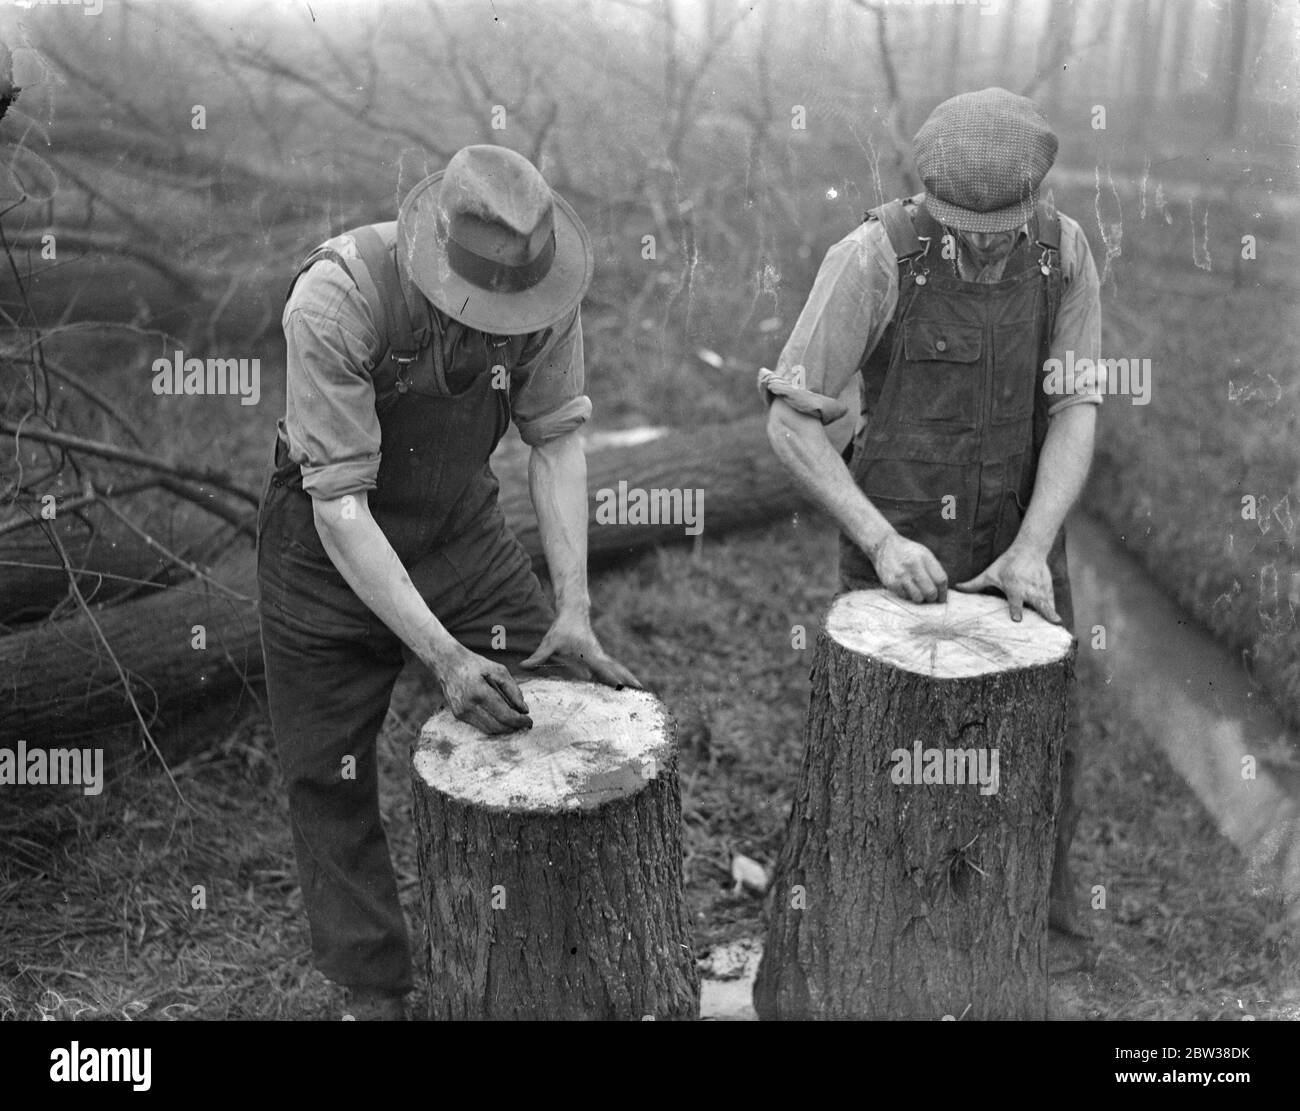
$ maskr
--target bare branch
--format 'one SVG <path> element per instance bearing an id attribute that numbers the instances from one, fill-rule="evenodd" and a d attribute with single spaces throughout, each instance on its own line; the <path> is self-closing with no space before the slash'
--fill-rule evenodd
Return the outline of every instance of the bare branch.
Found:
<path id="1" fill-rule="evenodd" d="M 142 730 L 148 745 L 158 759 L 179 800 L 188 807 L 189 803 L 182 794 L 144 718 L 131 687 L 129 677 L 119 662 L 92 611 L 81 591 L 63 543 L 56 533 L 51 531 L 50 535 L 55 544 L 69 582 L 70 589 L 86 619 L 113 665 L 132 711 Z"/>
<path id="2" fill-rule="evenodd" d="M 0 419 L 0 431 L 38 441 L 144 468 L 163 474 L 213 485 L 255 506 L 260 504 L 259 497 L 239 485 L 223 472 L 207 468 L 193 467 L 184 464 L 168 462 L 141 452 L 41 428 L 24 428 L 21 424 L 5 419 Z"/>

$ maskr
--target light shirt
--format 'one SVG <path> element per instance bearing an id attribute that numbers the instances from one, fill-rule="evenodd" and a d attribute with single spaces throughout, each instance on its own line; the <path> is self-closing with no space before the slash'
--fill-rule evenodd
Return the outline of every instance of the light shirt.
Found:
<path id="1" fill-rule="evenodd" d="M 760 369 L 758 385 L 767 402 L 779 395 L 800 413 L 816 416 L 826 425 L 856 417 L 858 367 L 867 353 L 875 349 L 896 310 L 899 288 L 897 258 L 880 220 L 862 223 L 828 250 L 803 309 L 773 371 Z M 1100 284 L 1091 252 L 1078 222 L 1060 213 L 1060 261 L 1064 285 L 1048 356 L 1064 361 L 1069 350 L 1076 364 L 1085 357 L 1095 364 L 1100 352 Z M 1102 402 L 1105 385 L 1097 374 L 1079 375 L 1073 382 L 1073 392 L 1056 396 L 1047 413 L 1054 415 L 1072 404 Z M 985 268 L 972 279 L 983 282 L 999 281 L 1006 259 Z M 951 268 L 952 260 L 942 258 L 931 264 Z M 853 430 L 846 427 L 841 438 L 846 440 Z M 972 280 L 964 265 L 963 279 Z"/>
<path id="2" fill-rule="evenodd" d="M 304 489 L 314 497 L 329 499 L 376 488 L 382 446 L 372 373 L 387 349 L 364 298 L 345 271 L 332 260 L 322 258 L 300 276 L 285 307 L 282 322 L 287 342 L 286 413 L 277 426 L 292 459 L 301 465 Z M 582 425 L 592 413 L 591 401 L 584 393 L 584 362 L 580 308 L 554 327 L 544 344 L 511 372 L 510 404 L 513 420 L 526 444 L 534 446 L 559 438 Z M 329 241 L 331 246 L 347 248 L 346 236 Z"/>

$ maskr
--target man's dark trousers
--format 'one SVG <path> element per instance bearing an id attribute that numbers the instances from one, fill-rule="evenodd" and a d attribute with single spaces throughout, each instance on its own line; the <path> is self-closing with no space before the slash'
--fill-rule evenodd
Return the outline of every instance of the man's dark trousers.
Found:
<path id="1" fill-rule="evenodd" d="M 405 662 L 404 646 L 345 583 L 316 539 L 308 495 L 271 480 L 263 501 L 259 546 L 262 639 L 272 726 L 288 791 L 293 838 L 316 965 L 329 979 L 351 988 L 401 993 L 412 987 L 410 946 L 379 810 L 376 737 L 384 721 L 393 687 Z M 406 565 L 416 588 L 449 633 L 464 646 L 521 674 L 518 664 L 535 650 L 553 620 L 553 611 L 521 546 L 508 530 L 495 501 L 473 528 Z"/>

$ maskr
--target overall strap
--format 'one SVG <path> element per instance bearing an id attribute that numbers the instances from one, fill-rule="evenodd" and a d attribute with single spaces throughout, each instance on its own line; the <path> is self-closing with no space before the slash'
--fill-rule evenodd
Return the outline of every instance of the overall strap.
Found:
<path id="1" fill-rule="evenodd" d="M 880 221 L 900 262 L 916 259 L 925 253 L 926 247 L 917 236 L 912 219 L 905 206 L 904 200 L 896 199 L 868 212 L 867 218 L 875 217 Z"/>
<path id="2" fill-rule="evenodd" d="M 1041 203 L 1036 207 L 1037 244 L 1041 249 L 1039 261 L 1040 269 L 1047 280 L 1047 331 L 1046 342 L 1050 344 L 1063 291 L 1063 274 L 1061 266 L 1060 237 L 1060 219 L 1056 207 Z"/>
<path id="3" fill-rule="evenodd" d="M 353 272 L 359 289 L 366 298 L 376 322 L 382 321 L 389 354 L 400 369 L 404 368 L 418 357 L 420 345 L 414 325 L 407 291 L 398 267 L 395 250 L 386 245 L 374 226 L 366 226 L 352 232 L 362 266 L 354 269 L 367 271 L 363 279 Z M 369 290 L 373 290 L 379 303 L 372 302 Z"/>
<path id="4" fill-rule="evenodd" d="M 893 200 L 867 213 L 865 220 L 877 219 L 884 228 L 898 261 L 898 299 L 894 314 L 882 333 L 876 349 L 864 352 L 856 372 L 862 375 L 861 414 L 868 414 L 879 400 L 887 373 L 901 341 L 902 331 L 899 325 L 927 280 L 928 271 L 924 268 L 917 270 L 918 264 L 928 253 L 931 240 L 926 240 L 917 233 L 913 213 L 922 214 L 914 198 Z"/>
<path id="5" fill-rule="evenodd" d="M 323 260 L 332 261 L 346 273 L 362 294 L 376 321 L 383 319 L 380 309 L 381 300 L 377 290 L 366 269 L 355 265 L 357 260 L 348 260 L 337 250 L 327 245 L 322 245 L 313 250 L 304 260 L 296 271 L 286 290 L 285 299 L 287 303 L 300 277 L 317 262 Z"/>
<path id="6" fill-rule="evenodd" d="M 416 294 L 398 264 L 395 250 L 387 245 L 374 226 L 365 226 L 350 233 L 356 246 L 358 258 L 347 258 L 330 245 L 322 245 L 308 255 L 296 272 L 286 292 L 286 301 L 302 274 L 317 262 L 326 259 L 335 263 L 348 275 L 366 303 L 376 327 L 382 331 L 387 351 L 401 368 L 414 361 L 434 331 L 424 299 Z"/>
<path id="7" fill-rule="evenodd" d="M 1040 202 L 1035 211 L 1036 242 L 1040 250 L 1038 265 L 1046 286 L 1045 322 L 1040 341 L 1038 364 L 1040 380 L 1044 373 L 1042 369 L 1050 355 L 1059 307 L 1063 295 L 1064 279 L 1061 263 L 1059 214 L 1054 207 Z M 1045 441 L 1049 422 L 1046 412 L 1047 404 L 1040 388 L 1036 398 L 1033 422 L 1034 457 L 1039 454 Z"/>

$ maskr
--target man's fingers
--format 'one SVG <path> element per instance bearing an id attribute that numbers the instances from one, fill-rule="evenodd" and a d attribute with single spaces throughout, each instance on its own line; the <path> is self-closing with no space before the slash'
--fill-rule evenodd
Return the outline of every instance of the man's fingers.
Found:
<path id="1" fill-rule="evenodd" d="M 915 603 L 930 603 L 944 600 L 946 596 L 946 576 L 936 562 L 933 573 L 927 563 L 921 565 L 909 570 L 900 581 L 902 591 L 909 600 Z"/>
<path id="2" fill-rule="evenodd" d="M 1055 624 L 1062 624 L 1062 620 L 1054 607 L 1054 599 L 1049 595 L 1039 595 L 1034 598 L 1027 598 L 1026 602 L 1048 621 Z"/>
<path id="3" fill-rule="evenodd" d="M 481 710 L 495 720 L 501 727 L 497 732 L 504 732 L 531 728 L 533 724 L 530 715 L 518 713 L 507 705 L 502 699 L 498 698 L 491 702 L 486 702 Z"/>
<path id="4" fill-rule="evenodd" d="M 928 599 L 941 603 L 945 602 L 948 583 L 946 573 L 937 559 L 931 552 L 926 551 L 923 561 L 925 571 L 934 587 L 934 596 Z"/>
<path id="5" fill-rule="evenodd" d="M 1007 590 L 1007 597 L 1011 619 L 1017 622 L 1021 621 L 1023 616 L 1023 598 L 1019 591 L 1013 590 Z"/>
<path id="6" fill-rule="evenodd" d="M 961 583 L 953 584 L 954 589 L 961 591 L 977 592 L 988 586 L 993 584 L 986 570 L 974 578 Z"/>
<path id="7" fill-rule="evenodd" d="M 510 731 L 476 705 L 470 704 L 454 714 L 459 720 L 470 725 L 482 732 L 491 735 Z"/>
<path id="8" fill-rule="evenodd" d="M 501 731 L 529 729 L 534 723 L 529 715 L 517 712 L 499 698 L 491 702 L 484 703 L 483 710 L 505 728 Z"/>
<path id="9" fill-rule="evenodd" d="M 628 669 L 608 656 L 590 659 L 588 664 L 595 675 L 603 682 L 608 685 L 630 687 L 634 689 L 644 689 L 642 685 Z"/>
<path id="10" fill-rule="evenodd" d="M 914 603 L 920 603 L 923 599 L 923 595 L 919 587 L 910 578 L 901 580 L 895 587 L 896 592 L 906 599 Z"/>
<path id="11" fill-rule="evenodd" d="M 644 686 L 636 675 L 623 665 L 614 661 L 610 661 L 616 669 L 623 685 L 638 690 L 645 690 Z"/>
<path id="12" fill-rule="evenodd" d="M 547 660 L 553 654 L 554 650 L 545 640 L 529 657 L 521 662 L 520 666 L 527 669 L 531 669 L 536 667 Z"/>
<path id="13" fill-rule="evenodd" d="M 532 724 L 531 718 L 525 713 L 517 711 L 506 698 L 503 692 L 493 684 L 491 673 L 483 675 L 468 696 L 470 709 L 486 716 L 501 727 L 496 729 L 484 729 L 485 732 L 500 732 L 530 728 Z"/>
<path id="14" fill-rule="evenodd" d="M 529 712 L 529 708 L 519 687 L 507 669 L 503 667 L 484 676 L 486 681 L 499 691 L 509 705 L 515 710 L 525 715 Z"/>
<path id="15" fill-rule="evenodd" d="M 946 577 L 939 567 L 936 572 L 928 567 L 918 576 L 925 601 L 931 603 L 945 601 L 947 584 Z"/>

